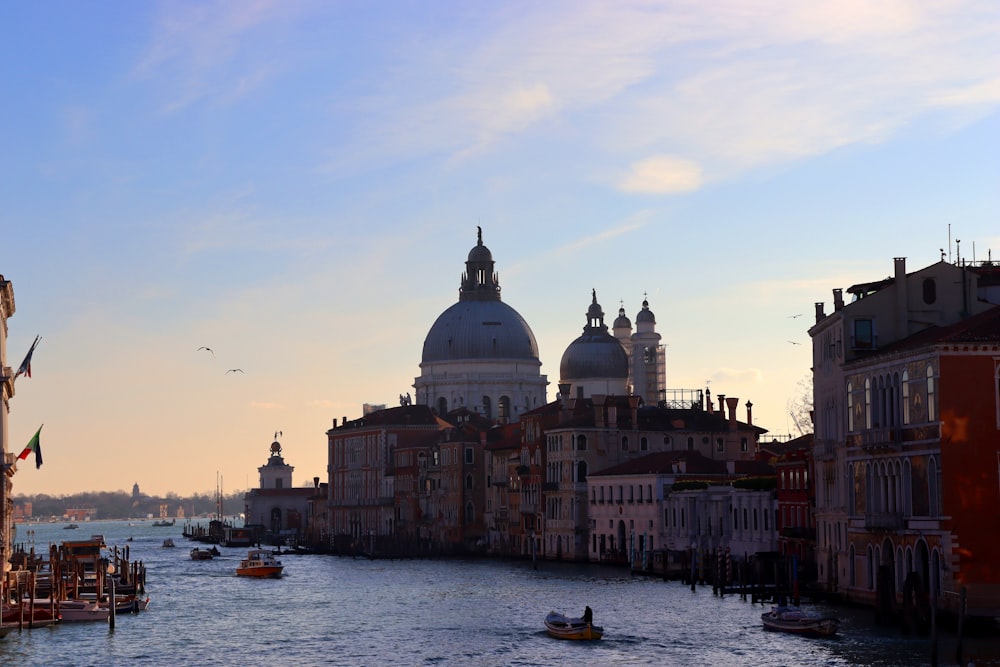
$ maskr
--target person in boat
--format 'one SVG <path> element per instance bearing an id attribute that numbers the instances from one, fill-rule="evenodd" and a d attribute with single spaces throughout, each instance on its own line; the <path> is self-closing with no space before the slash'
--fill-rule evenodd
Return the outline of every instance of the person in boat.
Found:
<path id="1" fill-rule="evenodd" d="M 587 624 L 593 624 L 593 614 L 592 609 L 586 605 L 584 613 L 582 617 L 583 622 Z"/>

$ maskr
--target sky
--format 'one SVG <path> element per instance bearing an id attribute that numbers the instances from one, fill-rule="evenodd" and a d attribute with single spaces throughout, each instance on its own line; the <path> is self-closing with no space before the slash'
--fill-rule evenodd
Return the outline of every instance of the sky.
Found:
<path id="1" fill-rule="evenodd" d="M 810 329 L 818 301 L 832 312 L 832 290 L 891 276 L 894 257 L 905 257 L 911 272 L 938 261 L 983 260 L 1000 251 L 1000 3 L 949 0 L 815 3 L 793 1 L 535 2 L 261 0 L 182 2 L 14 0 L 0 4 L 0 272 L 14 287 L 16 311 L 8 321 L 7 365 L 16 369 L 37 334 L 31 377 L 18 377 L 8 408 L 8 451 L 19 453 L 42 423 L 43 467 L 24 460 L 13 478 L 13 495 L 139 488 L 157 496 L 255 487 L 277 431 L 297 487 L 326 476 L 326 433 L 334 419 L 361 417 L 363 403 L 396 405 L 418 376 L 423 340 L 437 316 L 456 301 L 464 263 L 480 225 L 495 261 L 504 300 L 524 317 L 535 333 L 553 401 L 562 352 L 581 333 L 593 288 L 610 324 L 622 305 L 633 322 L 646 297 L 666 349 L 667 386 L 723 394 L 753 403 L 753 422 L 774 434 L 799 434 L 789 412 L 810 372 Z"/>

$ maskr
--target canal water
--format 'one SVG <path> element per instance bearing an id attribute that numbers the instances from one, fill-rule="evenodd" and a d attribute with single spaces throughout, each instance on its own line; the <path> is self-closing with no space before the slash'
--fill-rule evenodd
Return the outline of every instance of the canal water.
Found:
<path id="1" fill-rule="evenodd" d="M 839 639 L 809 639 L 763 631 L 759 615 L 768 608 L 729 596 L 719 599 L 706 585 L 693 592 L 681 583 L 631 576 L 625 571 L 596 566 L 481 560 L 418 560 L 376 561 L 320 555 L 282 555 L 286 573 L 281 579 L 257 580 L 235 577 L 234 570 L 245 549 L 219 547 L 222 555 L 210 561 L 191 561 L 189 551 L 194 544 L 181 537 L 181 523 L 167 529 L 142 522 L 83 522 L 76 531 L 64 530 L 61 524 L 18 526 L 17 541 L 44 552 L 50 543 L 102 533 L 109 546 L 129 547 L 131 558 L 145 563 L 150 606 L 138 615 L 119 615 L 113 631 L 105 623 L 61 625 L 12 633 L 0 641 L 0 665 L 148 666 L 197 665 L 490 666 L 579 665 L 868 665 L 908 667 L 931 664 L 931 639 L 901 636 L 896 629 L 873 627 L 869 611 L 839 607 L 833 608 L 842 620 Z M 600 642 L 570 642 L 548 638 L 541 622 L 550 609 L 578 616 L 588 604 L 606 633 Z M 964 659 L 974 658 L 976 666 L 1000 666 L 1000 638 L 965 640 Z M 955 665 L 955 637 L 942 634 L 938 642 L 938 665 Z M 177 545 L 173 549 L 161 546 L 167 536 Z"/>

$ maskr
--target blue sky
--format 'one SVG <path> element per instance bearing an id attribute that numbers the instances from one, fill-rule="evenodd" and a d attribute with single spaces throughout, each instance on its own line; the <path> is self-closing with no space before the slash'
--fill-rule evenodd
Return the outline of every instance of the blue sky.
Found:
<path id="1" fill-rule="evenodd" d="M 533 327 L 554 400 L 560 356 L 582 329 L 592 287 L 611 322 L 622 302 L 633 321 L 646 293 L 666 347 L 669 388 L 704 388 L 754 402 L 754 422 L 777 434 L 796 431 L 787 413 L 810 369 L 808 329 L 819 300 L 830 306 L 832 289 L 889 276 L 893 257 L 906 257 L 911 272 L 947 256 L 982 259 L 1000 252 L 1000 7 L 995 2 L 310 2 L 7 2 L 0 7 L 0 147 L 0 271 L 14 286 L 17 311 L 8 323 L 7 365 L 16 367 L 36 334 L 42 335 L 30 378 L 19 378 L 9 414 L 9 450 L 18 452 L 43 422 L 44 467 L 20 466 L 14 494 L 141 488 L 149 493 L 211 491 L 219 473 L 227 490 L 254 486 L 276 430 L 299 485 L 326 474 L 325 432 L 334 418 L 360 416 L 362 403 L 394 403 L 418 375 L 422 341 L 437 316 L 456 300 L 464 260 L 480 225 L 495 259 L 504 297 Z"/>

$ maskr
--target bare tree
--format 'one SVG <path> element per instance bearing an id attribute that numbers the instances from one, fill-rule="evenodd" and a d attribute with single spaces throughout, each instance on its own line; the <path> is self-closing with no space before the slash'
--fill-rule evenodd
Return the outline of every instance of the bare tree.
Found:
<path id="1" fill-rule="evenodd" d="M 787 405 L 788 412 L 800 436 L 814 431 L 813 416 L 813 387 L 812 374 L 808 373 L 797 382 L 797 392 L 796 397 L 789 399 Z"/>

